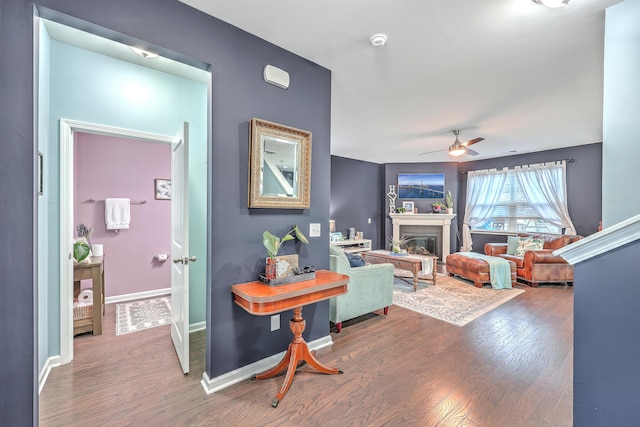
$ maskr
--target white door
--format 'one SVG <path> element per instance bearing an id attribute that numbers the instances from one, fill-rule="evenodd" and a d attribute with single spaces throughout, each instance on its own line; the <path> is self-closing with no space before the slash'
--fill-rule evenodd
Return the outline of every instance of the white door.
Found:
<path id="1" fill-rule="evenodd" d="M 175 140 L 172 144 L 172 187 L 171 208 L 172 212 L 171 253 L 172 264 L 171 271 L 171 304 L 172 310 L 171 335 L 182 370 L 186 375 L 189 371 L 189 270 L 188 266 L 190 262 L 195 262 L 197 258 L 189 256 L 188 186 L 188 123 L 184 123 L 183 128 L 178 133 Z"/>

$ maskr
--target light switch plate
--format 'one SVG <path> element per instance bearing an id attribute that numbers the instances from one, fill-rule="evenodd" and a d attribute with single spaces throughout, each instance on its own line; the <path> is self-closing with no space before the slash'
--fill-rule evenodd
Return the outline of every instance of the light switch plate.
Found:
<path id="1" fill-rule="evenodd" d="M 319 223 L 310 223 L 310 227 L 309 236 L 312 237 L 320 237 L 321 235 L 321 224 Z"/>

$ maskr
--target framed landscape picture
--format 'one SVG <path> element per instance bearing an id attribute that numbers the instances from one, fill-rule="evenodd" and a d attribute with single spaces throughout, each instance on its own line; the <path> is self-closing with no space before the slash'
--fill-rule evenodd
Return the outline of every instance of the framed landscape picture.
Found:
<path id="1" fill-rule="evenodd" d="M 398 198 L 403 199 L 416 199 L 420 198 L 441 199 L 445 197 L 445 173 L 398 173 Z"/>

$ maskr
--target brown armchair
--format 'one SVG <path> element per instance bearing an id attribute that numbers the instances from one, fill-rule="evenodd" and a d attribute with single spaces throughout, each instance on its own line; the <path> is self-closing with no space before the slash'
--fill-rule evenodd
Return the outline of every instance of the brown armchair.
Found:
<path id="1" fill-rule="evenodd" d="M 553 251 L 581 239 L 582 236 L 557 235 L 539 234 L 534 235 L 530 234 L 518 234 L 518 237 L 531 237 L 544 240 L 543 249 L 526 251 L 523 256 L 507 255 L 507 243 L 488 243 L 484 245 L 485 254 L 492 256 L 498 256 L 514 262 L 516 265 L 516 270 L 517 278 L 533 287 L 537 287 L 539 283 L 552 282 L 565 282 L 572 286 L 574 278 L 573 271 L 573 266 L 567 263 L 563 258 L 553 255 Z"/>

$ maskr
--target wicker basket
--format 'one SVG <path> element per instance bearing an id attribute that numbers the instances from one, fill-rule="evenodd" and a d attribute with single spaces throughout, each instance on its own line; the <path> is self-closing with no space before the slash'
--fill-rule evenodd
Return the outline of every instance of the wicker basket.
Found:
<path id="1" fill-rule="evenodd" d="M 79 306 L 77 300 L 74 300 L 73 311 L 73 321 L 77 320 L 91 318 L 93 317 L 93 305 L 85 305 Z"/>

